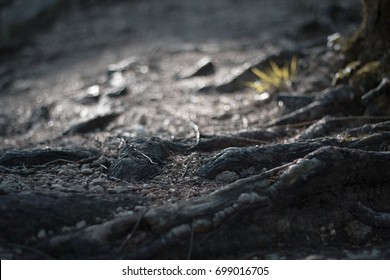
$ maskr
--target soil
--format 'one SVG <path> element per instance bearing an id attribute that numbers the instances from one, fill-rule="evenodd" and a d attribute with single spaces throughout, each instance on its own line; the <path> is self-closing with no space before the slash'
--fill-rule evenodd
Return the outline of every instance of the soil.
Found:
<path id="1" fill-rule="evenodd" d="M 331 86 L 333 75 L 342 65 L 342 55 L 326 47 L 327 36 L 337 31 L 347 35 L 359 25 L 360 1 L 287 1 L 283 0 L 265 1 L 206 0 L 192 1 L 140 1 L 134 0 L 80 4 L 76 1 L 60 14 L 54 23 L 36 34 L 22 48 L 2 54 L 0 69 L 0 155 L 0 169 L 1 241 L 0 255 L 1 259 L 50 258 L 124 258 L 132 256 L 120 253 L 87 253 L 81 250 L 57 251 L 44 250 L 39 244 L 53 237 L 72 233 L 147 209 L 180 203 L 207 195 L 238 179 L 261 172 L 256 169 L 246 168 L 246 174 L 228 171 L 209 178 L 198 176 L 199 168 L 222 149 L 231 146 L 224 142 L 199 149 L 176 150 L 171 147 L 165 156 L 149 155 L 155 144 L 144 147 L 143 141 L 156 137 L 168 142 L 192 146 L 213 136 L 227 136 L 258 130 L 296 109 L 276 99 L 263 100 L 261 95 L 252 89 L 243 86 L 232 92 L 221 92 L 217 86 L 232 79 L 249 66 L 285 51 L 292 51 L 300 55 L 297 76 L 292 87 L 283 95 L 311 97 Z M 367 241 L 367 232 L 374 231 L 370 225 L 352 219 L 343 226 L 354 241 L 343 246 L 343 238 L 335 238 L 339 224 L 332 222 L 334 211 L 330 213 L 323 209 L 299 218 L 300 212 L 296 205 L 288 211 L 272 214 L 269 218 L 283 215 L 297 219 L 296 232 L 286 236 L 274 236 L 270 247 L 253 237 L 245 246 L 229 244 L 228 239 L 238 234 L 255 236 L 257 228 L 244 218 L 242 228 L 226 229 L 223 252 L 201 246 L 194 248 L 191 258 L 248 258 L 378 258 L 382 257 L 372 245 L 384 246 L 388 241 L 378 236 Z M 153 169 L 141 169 L 134 175 L 123 177 L 112 167 L 122 159 L 131 157 L 149 164 Z M 79 158 L 59 156 L 49 159 L 39 152 L 55 149 L 54 154 L 63 149 L 90 151 L 93 155 Z M 4 160 L 8 152 L 16 149 L 27 155 L 33 151 L 37 152 L 36 163 L 22 156 L 14 166 Z M 321 248 L 306 245 L 302 228 L 309 219 Z M 288 142 L 304 128 L 291 126 L 285 135 L 266 139 L 267 144 Z M 188 252 L 180 247 L 174 254 L 157 254 L 148 258 L 185 258 Z M 288 223 L 282 219 L 274 223 L 269 219 L 265 224 L 270 228 L 283 228 Z M 254 139 L 234 146 L 264 145 L 264 139 Z M 197 71 L 204 62 L 209 62 L 206 71 Z M 128 144 L 135 139 L 144 139 L 138 144 Z M 365 236 L 353 236 L 354 229 Z M 204 238 L 215 239 L 208 232 Z M 327 216 L 327 220 L 317 216 Z M 310 208 L 305 204 L 302 209 Z"/>

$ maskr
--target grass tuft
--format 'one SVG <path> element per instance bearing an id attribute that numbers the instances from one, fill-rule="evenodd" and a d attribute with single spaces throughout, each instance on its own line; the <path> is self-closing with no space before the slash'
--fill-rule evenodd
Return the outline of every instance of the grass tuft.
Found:
<path id="1" fill-rule="evenodd" d="M 250 70 L 260 79 L 254 82 L 245 82 L 244 85 L 248 87 L 254 88 L 257 92 L 262 93 L 266 92 L 270 93 L 274 93 L 279 91 L 291 89 L 293 81 L 295 80 L 298 67 L 298 60 L 296 56 L 293 56 L 290 63 L 286 63 L 282 66 L 280 66 L 273 61 L 270 62 L 270 68 L 264 71 L 261 71 L 254 67 Z"/>

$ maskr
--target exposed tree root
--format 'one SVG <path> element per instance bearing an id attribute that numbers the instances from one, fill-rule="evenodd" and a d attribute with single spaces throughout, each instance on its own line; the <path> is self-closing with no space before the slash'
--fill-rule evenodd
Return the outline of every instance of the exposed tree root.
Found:
<path id="1" fill-rule="evenodd" d="M 40 249 L 54 254 L 62 249 L 84 251 L 89 256 L 108 253 L 113 248 L 118 248 L 118 241 L 123 240 L 133 227 L 137 226 L 133 240 L 127 240 L 123 251 L 128 258 L 156 258 L 167 255 L 165 250 L 171 252 L 179 250 L 181 242 L 190 238 L 192 233 L 196 235 L 213 232 L 226 222 L 234 218 L 245 217 L 248 210 L 255 211 L 256 216 L 264 216 L 279 212 L 292 205 L 303 203 L 308 199 L 312 198 L 317 201 L 319 197 L 324 196 L 330 192 L 347 206 L 341 211 L 349 211 L 349 206 L 354 202 L 353 198 L 343 195 L 349 185 L 374 185 L 390 181 L 390 152 L 377 152 L 329 146 L 324 146 L 301 158 L 287 164 L 260 174 L 237 181 L 207 196 L 193 199 L 177 204 L 170 204 L 155 208 L 147 209 L 145 213 L 137 213 L 85 229 L 85 230 L 67 235 L 54 237 Z M 366 216 L 375 215 L 372 210 L 360 206 Z M 377 220 L 388 222 L 387 214 L 377 215 Z M 340 217 L 346 214 L 340 213 Z"/>

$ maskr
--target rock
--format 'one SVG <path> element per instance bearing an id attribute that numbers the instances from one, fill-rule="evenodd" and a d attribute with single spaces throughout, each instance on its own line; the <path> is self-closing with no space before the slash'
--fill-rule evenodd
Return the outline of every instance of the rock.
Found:
<path id="1" fill-rule="evenodd" d="M 111 177 L 124 180 L 128 182 L 135 182 L 144 179 L 153 177 L 158 174 L 160 170 L 157 166 L 152 164 L 146 159 L 138 158 L 140 159 L 132 158 L 126 158 L 115 162 L 111 168 L 109 173 Z"/>
<path id="2" fill-rule="evenodd" d="M 111 98 L 121 97 L 127 95 L 129 91 L 128 90 L 126 86 L 122 86 L 120 87 L 115 87 L 109 88 L 104 91 L 103 90 L 103 95 L 104 95 Z"/>
<path id="3" fill-rule="evenodd" d="M 101 96 L 100 87 L 99 85 L 93 85 L 89 87 L 88 86 L 86 93 L 86 95 L 80 98 L 76 99 L 76 103 L 77 102 L 84 105 L 89 105 L 94 104 L 98 102 Z"/>
<path id="4" fill-rule="evenodd" d="M 67 168 L 65 168 L 61 170 L 58 173 L 58 175 L 63 176 L 73 176 L 77 175 L 77 171 L 73 169 Z"/>
<path id="5" fill-rule="evenodd" d="M 132 187 L 126 186 L 120 185 L 122 186 L 115 186 L 113 190 L 117 193 L 123 193 L 128 192 L 132 190 Z"/>
<path id="6" fill-rule="evenodd" d="M 87 224 L 85 220 L 83 220 L 79 222 L 74 226 L 78 229 L 81 229 L 87 226 L 85 225 Z"/>
<path id="7" fill-rule="evenodd" d="M 93 170 L 89 168 L 84 168 L 86 169 L 82 169 L 81 172 L 82 175 L 86 175 L 87 176 L 93 174 Z"/>
<path id="8" fill-rule="evenodd" d="M 86 121 L 81 122 L 70 127 L 64 134 L 65 135 L 80 134 L 92 132 L 99 130 L 102 130 L 106 127 L 120 115 L 120 113 L 114 112 L 103 115 L 99 115 L 92 118 Z"/>
<path id="9" fill-rule="evenodd" d="M 210 60 L 209 58 L 205 57 L 204 57 L 198 61 L 195 66 L 185 73 L 181 75 L 178 75 L 178 78 L 185 79 L 186 79 L 199 76 L 205 76 L 210 75 L 215 73 L 215 69 L 214 65 Z"/>
<path id="10" fill-rule="evenodd" d="M 46 230 L 44 229 L 42 229 L 38 232 L 37 237 L 41 239 L 46 237 L 47 235 Z"/>
<path id="11" fill-rule="evenodd" d="M 104 192 L 104 188 L 102 186 L 98 185 L 95 185 L 91 187 L 88 190 L 88 192 L 93 193 L 100 193 Z"/>
<path id="12" fill-rule="evenodd" d="M 84 187 L 83 189 L 83 186 L 77 184 L 75 185 L 73 185 L 73 184 L 69 186 L 69 188 L 71 191 L 78 192 L 84 192 L 86 191 Z"/>
<path id="13" fill-rule="evenodd" d="M 239 175 L 235 172 L 228 171 L 224 171 L 222 172 L 216 176 L 215 180 L 226 183 L 231 183 L 239 179 Z"/>
<path id="14" fill-rule="evenodd" d="M 120 158 L 112 164 L 109 170 L 109 176 L 129 182 L 134 182 L 153 177 L 159 173 L 160 167 L 169 154 L 169 150 L 164 141 L 156 137 L 146 138 L 139 137 L 130 140 L 121 152 Z"/>
<path id="15" fill-rule="evenodd" d="M 271 61 L 281 65 L 287 61 L 291 61 L 293 56 L 300 58 L 304 57 L 304 54 L 300 52 L 294 51 L 285 50 L 277 54 L 269 56 L 263 59 L 258 62 L 253 63 L 249 66 L 245 64 L 240 71 L 239 69 L 238 74 L 237 74 L 218 84 L 213 86 L 206 86 L 198 91 L 206 92 L 211 90 L 215 90 L 219 92 L 231 93 L 244 87 L 244 83 L 257 80 L 257 77 L 252 73 L 251 68 L 256 68 L 262 71 L 269 68 Z"/>
<path id="16" fill-rule="evenodd" d="M 114 73 L 118 72 L 122 72 L 133 68 L 139 62 L 137 57 L 130 57 L 117 62 L 118 63 L 110 64 L 108 67 L 107 72 L 110 78 Z"/>
<path id="17" fill-rule="evenodd" d="M 92 186 L 101 186 L 105 184 L 106 182 L 106 180 L 101 178 L 95 178 L 97 179 L 93 179 L 91 182 Z"/>
<path id="18" fill-rule="evenodd" d="M 109 80 L 109 85 L 112 87 L 117 88 L 121 88 L 126 86 L 126 81 L 122 73 L 120 72 L 114 72 L 111 76 Z"/>

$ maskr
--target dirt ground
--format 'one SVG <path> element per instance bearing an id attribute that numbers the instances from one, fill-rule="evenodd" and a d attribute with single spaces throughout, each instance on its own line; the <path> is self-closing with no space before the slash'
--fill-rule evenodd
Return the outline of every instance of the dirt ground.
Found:
<path id="1" fill-rule="evenodd" d="M 0 168 L 1 245 L 0 258 L 93 258 L 89 255 L 61 254 L 50 255 L 33 247 L 39 240 L 85 228 L 144 208 L 179 202 L 210 193 L 224 186 L 231 178 L 208 179 L 197 177 L 197 171 L 203 162 L 216 152 L 210 151 L 171 154 L 157 176 L 131 182 L 111 178 L 108 173 L 111 164 L 119 157 L 127 138 L 156 136 L 166 140 L 183 140 L 194 143 L 203 137 L 256 130 L 290 110 L 280 103 L 263 101 L 260 94 L 252 89 L 244 87 L 233 92 L 219 92 L 215 87 L 234 77 L 243 69 L 271 55 L 288 50 L 302 53 L 295 82 L 290 94 L 312 94 L 330 87 L 333 75 L 341 65 L 340 56 L 326 47 L 327 36 L 338 31 L 347 35 L 359 25 L 360 0 L 328 1 L 299 0 L 247 1 L 224 0 L 208 1 L 153 0 L 143 1 L 134 0 L 82 5 L 75 1 L 53 24 L 38 32 L 19 50 L 2 54 L 0 69 L 0 156 L 13 149 L 24 150 L 51 147 L 90 149 L 99 151 L 99 157 L 84 161 L 70 159 L 59 164 L 47 162 L 35 167 L 19 166 L 16 172 Z M 312 248 L 302 252 L 295 248 L 287 253 L 274 253 L 270 248 L 245 248 L 240 251 L 213 252 L 210 258 L 342 258 L 332 246 L 320 252 Z M 210 61 L 213 67 L 210 73 L 188 77 L 197 70 L 201 62 Z M 78 125 L 99 116 L 113 116 L 91 123 L 85 132 Z M 334 225 L 318 225 L 322 232 L 333 232 Z M 194 256 L 198 258 L 207 257 L 199 250 Z M 103 255 L 107 258 L 117 258 L 117 255 Z"/>

